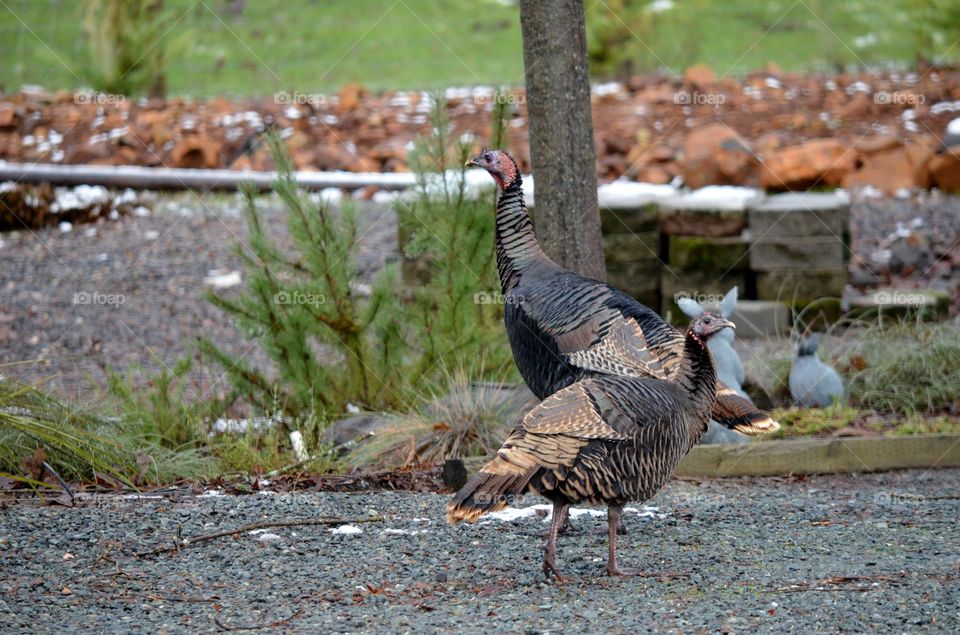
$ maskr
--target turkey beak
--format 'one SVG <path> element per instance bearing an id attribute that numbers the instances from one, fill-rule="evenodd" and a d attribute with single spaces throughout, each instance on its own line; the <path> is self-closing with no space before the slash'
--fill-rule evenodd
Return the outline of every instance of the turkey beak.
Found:
<path id="1" fill-rule="evenodd" d="M 718 321 L 718 330 L 725 328 L 729 328 L 736 331 L 736 326 L 733 322 L 723 318 Z"/>
<path id="2" fill-rule="evenodd" d="M 465 162 L 464 166 L 466 167 L 470 167 L 474 166 L 478 167 L 482 167 L 478 161 L 476 157 L 475 157 Z"/>

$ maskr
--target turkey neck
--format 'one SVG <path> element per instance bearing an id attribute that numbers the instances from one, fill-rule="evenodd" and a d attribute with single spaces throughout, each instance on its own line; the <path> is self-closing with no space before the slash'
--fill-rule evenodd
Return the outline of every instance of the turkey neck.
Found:
<path id="1" fill-rule="evenodd" d="M 496 251 L 498 271 L 503 293 L 507 293 L 516 286 L 522 273 L 536 262 L 548 261 L 537 240 L 532 223 L 525 207 L 521 180 L 519 176 L 501 191 L 497 204 L 496 217 Z"/>
<path id="2" fill-rule="evenodd" d="M 684 352 L 679 372 L 675 380 L 689 395 L 694 412 L 703 413 L 711 413 L 716 397 L 716 374 L 715 365 L 705 343 L 689 332 L 685 338 Z M 703 431 L 703 424 L 707 421 L 705 416 L 702 421 L 694 417 L 689 417 L 692 426 L 696 425 L 696 430 L 690 429 L 697 439 Z"/>

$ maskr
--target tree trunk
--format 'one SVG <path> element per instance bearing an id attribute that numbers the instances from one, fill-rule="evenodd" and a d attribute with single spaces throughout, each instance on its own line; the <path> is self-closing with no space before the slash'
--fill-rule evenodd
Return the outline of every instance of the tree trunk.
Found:
<path id="1" fill-rule="evenodd" d="M 558 263 L 583 275 L 605 280 L 605 268 L 597 197 L 596 156 L 594 147 L 583 0 L 519 0 L 523 44 L 531 156 L 535 185 L 535 211 L 537 235 L 547 254 Z"/>

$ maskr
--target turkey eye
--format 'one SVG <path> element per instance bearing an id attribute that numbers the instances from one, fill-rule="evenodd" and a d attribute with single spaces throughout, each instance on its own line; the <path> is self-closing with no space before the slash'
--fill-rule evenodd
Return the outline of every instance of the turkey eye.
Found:
<path id="1" fill-rule="evenodd" d="M 486 153 L 483 158 L 484 158 L 485 161 L 492 162 L 493 158 L 491 153 Z"/>

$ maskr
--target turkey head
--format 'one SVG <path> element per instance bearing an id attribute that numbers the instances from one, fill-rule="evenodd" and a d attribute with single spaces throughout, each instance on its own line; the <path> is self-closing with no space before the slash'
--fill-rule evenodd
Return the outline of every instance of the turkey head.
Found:
<path id="1" fill-rule="evenodd" d="M 467 162 L 466 166 L 475 166 L 483 168 L 492 176 L 501 190 L 505 190 L 507 188 L 519 179 L 519 170 L 515 161 L 507 154 L 499 150 L 485 150 L 478 155 Z"/>

